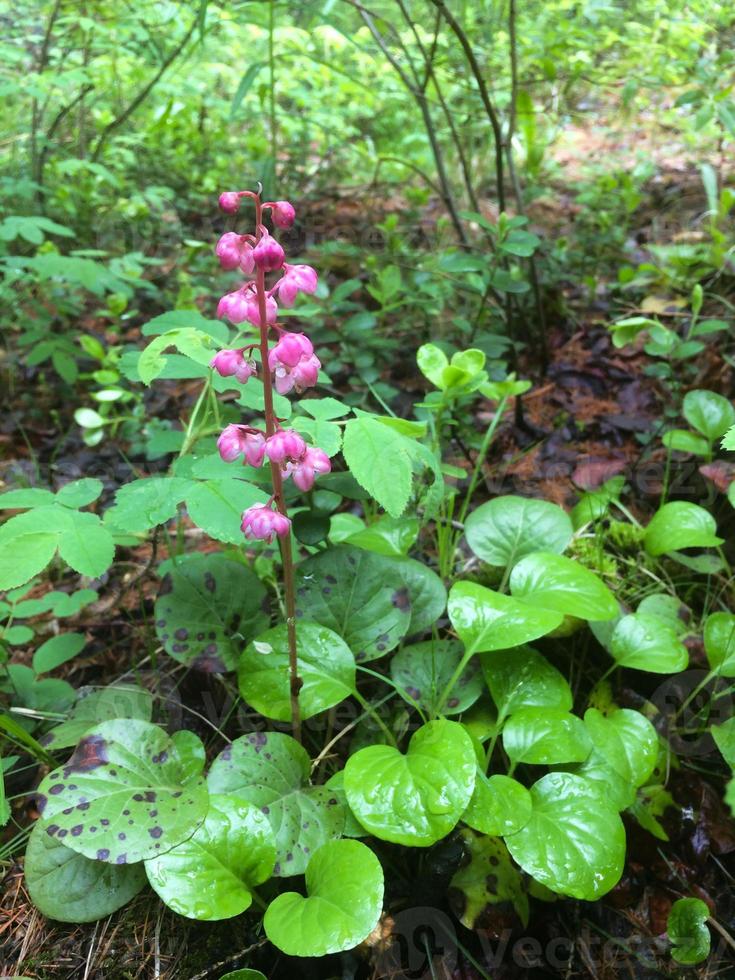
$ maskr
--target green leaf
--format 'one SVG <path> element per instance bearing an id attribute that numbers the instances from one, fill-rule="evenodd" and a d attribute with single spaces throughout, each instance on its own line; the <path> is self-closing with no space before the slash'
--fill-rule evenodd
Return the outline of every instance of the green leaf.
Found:
<path id="1" fill-rule="evenodd" d="M 268 818 L 254 805 L 234 795 L 210 795 L 206 819 L 189 838 L 163 854 L 145 861 L 145 869 L 150 885 L 166 905 L 179 915 L 202 921 L 220 920 L 242 914 L 252 903 L 252 888 L 267 880 L 272 874 L 276 853 L 273 834 Z"/>
<path id="2" fill-rule="evenodd" d="M 393 649 L 407 633 L 411 620 L 411 599 L 399 562 L 346 544 L 330 548 L 300 563 L 296 569 L 297 616 L 322 624 L 339 635 L 354 653 L 358 662 L 373 660 Z"/>
<path id="3" fill-rule="evenodd" d="M 410 615 L 407 636 L 422 632 L 434 626 L 439 618 L 444 614 L 447 604 L 447 594 L 444 584 L 438 575 L 423 562 L 410 558 L 396 558 L 390 559 L 403 580 L 404 588 L 395 599 L 399 608 L 404 609 L 407 600 L 410 604 Z"/>
<path id="4" fill-rule="evenodd" d="M 139 357 L 137 366 L 140 378 L 145 385 L 149 385 L 163 370 L 167 362 L 162 352 L 173 346 L 182 354 L 190 358 L 197 364 L 208 365 L 213 353 L 212 339 L 210 335 L 192 327 L 184 327 L 170 330 L 152 340 Z"/>
<path id="5" fill-rule="evenodd" d="M 480 506 L 470 514 L 465 525 L 465 532 L 469 546 L 476 555 L 488 564 L 501 567 L 511 567 L 525 556 L 542 549 L 548 552 L 563 553 L 572 538 L 573 530 L 570 518 L 563 509 L 549 502 L 509 495 L 496 498 Z"/>
<path id="6" fill-rule="evenodd" d="M 35 651 L 33 658 L 33 669 L 36 674 L 46 673 L 65 663 L 79 653 L 87 643 L 83 635 L 75 633 L 64 633 L 47 640 Z"/>
<path id="7" fill-rule="evenodd" d="M 506 717 L 524 708 L 546 707 L 562 711 L 570 711 L 573 701 L 570 687 L 563 675 L 532 647 L 521 646 L 514 649 L 505 649 L 483 654 L 480 659 L 486 682 L 501 719 Z"/>
<path id="8" fill-rule="evenodd" d="M 349 420 L 345 426 L 343 441 L 343 455 L 350 471 L 360 485 L 393 517 L 399 517 L 407 506 L 412 484 L 412 459 L 409 439 L 372 417 L 361 417 Z"/>
<path id="9" fill-rule="evenodd" d="M 68 720 L 55 727 L 43 740 L 44 744 L 56 751 L 74 746 L 99 723 L 117 718 L 126 718 L 150 721 L 152 714 L 152 695 L 147 690 L 132 684 L 116 683 L 100 690 L 81 689 L 78 693 L 78 699 L 71 709 Z"/>
<path id="10" fill-rule="evenodd" d="M 714 725 L 710 727 L 710 732 L 719 750 L 726 762 L 732 770 L 735 770 L 735 717 L 730 717 L 725 722 L 720 725 Z"/>
<path id="11" fill-rule="evenodd" d="M 267 910 L 263 922 L 266 934 L 271 943 L 287 955 L 305 957 L 320 957 L 354 948 L 370 934 L 377 924 L 382 911 L 383 897 L 383 873 L 378 859 L 366 845 L 353 839 L 327 842 L 313 855 L 306 870 L 306 898 L 295 892 L 282 893 L 273 900 Z"/>
<path id="12" fill-rule="evenodd" d="M 38 821 L 34 826 L 29 839 L 24 860 L 25 880 L 31 900 L 42 914 L 57 921 L 76 923 L 92 922 L 106 917 L 125 905 L 146 885 L 145 873 L 142 865 L 112 865 L 86 857 L 65 846 L 55 837 L 48 834 L 49 821 Z"/>
<path id="13" fill-rule="evenodd" d="M 696 898 L 682 898 L 674 902 L 667 920 L 667 932 L 672 945 L 671 956 L 676 962 L 687 965 L 702 963 L 709 955 L 711 942 L 710 932 L 706 924 L 709 917 L 709 909 L 705 902 Z"/>
<path id="14" fill-rule="evenodd" d="M 342 443 L 342 431 L 339 425 L 321 418 L 315 419 L 302 416 L 298 416 L 292 419 L 292 427 L 301 433 L 307 435 L 312 444 L 322 449 L 329 457 L 333 457 L 339 453 Z"/>
<path id="15" fill-rule="evenodd" d="M 8 491 L 0 495 L 0 509 L 21 509 L 32 508 L 37 506 L 53 504 L 56 498 L 54 494 L 49 490 L 41 488 L 27 488 Z"/>
<path id="16" fill-rule="evenodd" d="M 77 409 L 74 413 L 74 420 L 81 428 L 93 430 L 103 427 L 105 423 L 104 417 L 94 410 L 89 408 L 82 407 Z"/>
<path id="17" fill-rule="evenodd" d="M 252 86 L 261 69 L 265 66 L 266 62 L 262 61 L 257 61 L 250 64 L 241 79 L 231 105 L 229 115 L 230 121 L 235 116 L 243 100 Z"/>
<path id="18" fill-rule="evenodd" d="M 448 611 L 451 623 L 468 650 L 478 652 L 505 649 L 523 644 L 553 631 L 562 621 L 563 615 L 547 608 L 536 608 L 519 600 L 490 590 L 474 583 L 458 581 L 449 592 Z"/>
<path id="19" fill-rule="evenodd" d="M 268 626 L 270 618 L 264 607 L 267 593 L 257 576 L 246 566 L 221 554 L 187 554 L 173 563 L 162 580 L 155 606 L 155 622 L 156 634 L 168 654 L 180 662 L 208 672 L 222 672 L 236 669 L 242 647 Z"/>
<path id="20" fill-rule="evenodd" d="M 625 853 L 625 831 L 617 811 L 608 804 L 595 788 L 582 777 L 562 772 L 553 772 L 544 776 L 531 787 L 532 813 L 528 822 L 520 831 L 504 838 L 513 858 L 527 873 L 554 892 L 585 901 L 595 901 L 617 884 L 623 869 Z"/>
<path id="21" fill-rule="evenodd" d="M 299 704 L 303 721 L 349 697 L 355 688 L 355 662 L 351 650 L 338 634 L 315 622 L 298 620 L 297 632 L 298 671 L 303 683 L 299 696 Z M 265 717 L 284 722 L 291 720 L 288 635 L 286 624 L 283 623 L 263 633 L 248 645 L 241 657 L 238 668 L 239 687 L 243 698 Z"/>
<path id="22" fill-rule="evenodd" d="M 115 494 L 115 503 L 104 515 L 104 522 L 129 533 L 142 532 L 157 525 L 165 523 L 176 515 L 177 507 L 192 486 L 190 480 L 174 477 L 154 477 L 134 481 L 121 487 Z"/>
<path id="23" fill-rule="evenodd" d="M 691 547 L 702 548 L 719 546 L 723 540 L 716 535 L 716 522 L 706 509 L 685 501 L 674 501 L 663 505 L 656 513 L 648 525 L 643 539 L 646 550 L 653 556 Z"/>
<path id="24" fill-rule="evenodd" d="M 46 776 L 38 788 L 38 807 L 47 824 L 46 834 L 87 857 L 113 864 L 134 863 L 165 852 L 190 837 L 204 819 L 209 802 L 204 782 L 196 770 L 201 770 L 205 758 L 193 762 L 189 742 L 168 737 L 162 729 L 141 720 L 111 720 L 99 724 L 83 737 L 67 764 Z M 179 733 L 193 738 L 189 732 Z"/>
<path id="25" fill-rule="evenodd" d="M 406 755 L 389 746 L 374 745 L 361 749 L 349 758 L 345 767 L 344 786 L 350 808 L 357 819 L 369 832 L 380 839 L 415 847 L 427 847 L 439 840 L 452 830 L 469 804 L 474 787 L 476 767 L 475 754 L 470 737 L 459 723 L 447 720 L 437 720 L 424 725 L 413 734 Z"/>
<path id="26" fill-rule="evenodd" d="M 620 615 L 617 601 L 612 593 L 597 575 L 576 561 L 550 552 L 537 552 L 523 558 L 513 569 L 510 578 L 510 586 L 513 596 L 530 604 L 535 608 L 550 609 L 562 614 L 588 620 L 601 621 L 612 619 Z"/>
<path id="27" fill-rule="evenodd" d="M 392 657 L 390 668 L 391 677 L 419 707 L 433 716 L 441 712 L 446 715 L 458 714 L 468 709 L 480 696 L 484 688 L 483 678 L 476 661 L 472 659 L 459 677 L 446 701 L 442 705 L 441 696 L 459 664 L 462 656 L 460 645 L 450 640 L 430 640 L 405 647 Z"/>
<path id="28" fill-rule="evenodd" d="M 501 774 L 487 776 L 478 769 L 473 795 L 467 808 L 462 817 L 463 822 L 479 832 L 493 836 L 501 836 L 515 833 L 527 823 L 531 816 L 532 806 L 530 793 L 523 785 L 512 778 Z"/>
<path id="29" fill-rule="evenodd" d="M 421 373 L 437 388 L 443 391 L 444 387 L 443 376 L 445 368 L 449 365 L 447 357 L 441 349 L 433 344 L 429 343 L 419 347 L 416 357 L 418 366 Z"/>
<path id="30" fill-rule="evenodd" d="M 207 780 L 210 792 L 233 794 L 255 805 L 268 819 L 274 834 L 276 853 L 275 875 L 284 877 L 303 874 L 313 853 L 324 843 L 341 835 L 345 825 L 345 808 L 338 795 L 330 787 L 310 785 L 311 761 L 305 749 L 294 739 L 284 733 L 260 731 L 241 736 L 224 749 L 212 764 Z"/>
<path id="31" fill-rule="evenodd" d="M 242 545 L 243 541 L 241 522 L 243 511 L 255 504 L 264 504 L 267 500 L 267 495 L 255 486 L 243 480 L 231 478 L 209 480 L 192 485 L 186 496 L 186 504 L 191 520 L 211 537 L 226 543 Z"/>
<path id="32" fill-rule="evenodd" d="M 686 668 L 688 661 L 688 651 L 675 631 L 667 621 L 653 615 L 638 612 L 621 618 L 612 634 L 610 651 L 619 666 L 638 669 L 654 673 L 675 673 Z"/>
<path id="33" fill-rule="evenodd" d="M 514 713 L 507 722 L 503 730 L 503 746 L 508 757 L 515 763 L 552 765 L 560 763 L 583 762 L 591 751 L 591 742 L 581 719 L 570 713 L 558 709 L 546 707 L 533 707 L 522 709 Z"/>
<path id="34" fill-rule="evenodd" d="M 0 528 L 0 590 L 7 590 L 24 584 L 42 571 L 53 557 L 57 548 L 58 534 L 48 531 L 31 532 L 27 531 L 14 535 L 14 518 Z"/>
<path id="35" fill-rule="evenodd" d="M 383 555 L 400 557 L 405 556 L 414 544 L 419 533 L 419 523 L 417 518 L 394 518 L 387 516 L 383 516 L 374 523 L 352 535 L 347 539 L 349 544 Z"/>
<path id="36" fill-rule="evenodd" d="M 723 677 L 735 677 L 735 615 L 724 612 L 715 612 L 708 616 L 704 624 L 703 637 L 705 650 L 710 667 Z"/>
<path id="37" fill-rule="evenodd" d="M 683 414 L 691 426 L 700 432 L 711 444 L 725 434 L 731 426 L 735 425 L 735 410 L 729 400 L 721 395 L 707 390 L 693 390 L 686 394 L 683 401 Z"/>
<path id="38" fill-rule="evenodd" d="M 632 805 L 636 796 L 636 790 L 647 782 L 655 768 L 658 756 L 659 740 L 653 725 L 639 712 L 628 709 L 619 709 L 606 716 L 593 707 L 585 712 L 584 723 L 592 743 L 592 753 L 575 772 L 598 785 L 599 790 L 616 809 L 622 810 Z"/>
<path id="39" fill-rule="evenodd" d="M 506 846 L 495 837 L 480 836 L 465 828 L 459 835 L 470 860 L 465 860 L 452 878 L 449 887 L 449 901 L 462 924 L 469 929 L 482 928 L 483 921 L 492 920 L 494 906 L 499 905 L 498 914 L 504 915 L 504 908 L 509 904 L 513 907 L 522 923 L 527 926 L 529 913 L 529 902 L 520 872 L 511 862 Z"/>
<path id="40" fill-rule="evenodd" d="M 663 434 L 662 441 L 664 446 L 672 450 L 702 456 L 707 456 L 710 451 L 710 443 L 702 435 L 688 430 L 676 429 L 672 429 Z"/>
<path id="41" fill-rule="evenodd" d="M 97 578 L 103 574 L 113 562 L 115 547 L 111 533 L 102 524 L 98 516 L 88 512 L 69 511 L 67 524 L 62 530 L 58 542 L 60 555 L 75 571 L 91 578 Z"/>
<path id="42" fill-rule="evenodd" d="M 85 478 L 68 483 L 61 488 L 56 495 L 56 502 L 70 508 L 79 508 L 90 504 L 99 498 L 103 491 L 104 486 L 101 480 L 92 478 Z"/>

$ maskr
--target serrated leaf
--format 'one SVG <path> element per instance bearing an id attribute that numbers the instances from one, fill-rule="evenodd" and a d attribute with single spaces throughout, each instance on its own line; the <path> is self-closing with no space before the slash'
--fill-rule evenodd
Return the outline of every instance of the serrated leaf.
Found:
<path id="1" fill-rule="evenodd" d="M 362 417 L 349 420 L 345 426 L 343 440 L 343 455 L 350 471 L 360 485 L 372 495 L 380 505 L 393 517 L 399 517 L 406 508 L 411 490 L 412 476 L 411 452 L 407 446 L 407 438 L 374 418 Z"/>

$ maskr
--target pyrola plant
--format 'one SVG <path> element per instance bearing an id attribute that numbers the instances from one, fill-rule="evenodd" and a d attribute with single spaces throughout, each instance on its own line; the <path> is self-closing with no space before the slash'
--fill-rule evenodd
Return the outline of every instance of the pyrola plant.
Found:
<path id="1" fill-rule="evenodd" d="M 291 524 L 283 492 L 284 480 L 290 478 L 301 491 L 310 491 L 317 476 L 331 471 L 330 459 L 322 449 L 308 446 L 298 432 L 282 427 L 273 407 L 273 387 L 282 395 L 293 391 L 300 393 L 316 384 L 321 364 L 308 337 L 301 333 L 288 332 L 278 324 L 278 306 L 292 307 L 298 292 L 313 293 L 317 287 L 317 272 L 308 265 L 288 265 L 283 248 L 262 222 L 267 211 L 275 228 L 288 229 L 294 224 L 295 210 L 288 201 L 261 202 L 260 191 L 223 192 L 218 201 L 223 213 L 237 215 L 243 198 L 251 199 L 255 206 L 255 234 L 241 234 L 230 230 L 219 238 L 215 251 L 223 270 L 238 271 L 248 277 L 237 290 L 224 295 L 218 304 L 217 315 L 237 325 L 247 322 L 259 330 L 258 341 L 240 348 L 217 352 L 209 365 L 223 377 L 233 377 L 242 384 L 260 372 L 263 381 L 265 430 L 246 424 L 229 424 L 217 439 L 221 458 L 230 463 L 241 457 L 248 464 L 259 468 L 267 457 L 271 470 L 272 495 L 267 503 L 249 507 L 242 515 L 241 529 L 246 537 L 270 542 L 278 537 L 283 563 L 285 608 L 289 645 L 291 712 L 295 738 L 301 738 L 298 698 L 301 682 L 298 674 Z M 280 276 L 269 286 L 265 276 L 280 272 Z M 253 352 L 259 351 L 259 366 Z M 271 333 L 276 342 L 270 347 Z"/>

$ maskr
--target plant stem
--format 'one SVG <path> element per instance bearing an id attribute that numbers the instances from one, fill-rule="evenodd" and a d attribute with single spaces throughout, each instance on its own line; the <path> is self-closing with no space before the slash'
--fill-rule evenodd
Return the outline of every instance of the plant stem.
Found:
<path id="1" fill-rule="evenodd" d="M 469 486 L 458 517 L 459 524 L 464 524 L 467 511 L 478 482 L 486 456 L 496 430 L 503 416 L 509 396 L 503 396 L 500 400 L 493 418 L 486 432 L 477 457 Z"/>
<path id="2" fill-rule="evenodd" d="M 295 739 L 301 743 L 301 727 L 299 693 L 303 683 L 298 673 L 294 571 L 290 532 L 279 540 L 282 559 L 289 654 L 289 675 L 292 731 Z M 260 346 L 266 432 L 268 438 L 276 432 L 276 420 L 273 402 L 273 388 L 268 359 L 268 330 L 266 304 L 265 271 L 258 267 L 256 279 L 256 293 L 258 302 L 260 326 Z M 279 465 L 270 461 L 274 498 L 279 512 L 287 517 L 287 510 L 284 496 L 282 474 Z M 262 210 L 259 194 L 255 199 L 256 219 L 256 237 L 261 238 Z"/>

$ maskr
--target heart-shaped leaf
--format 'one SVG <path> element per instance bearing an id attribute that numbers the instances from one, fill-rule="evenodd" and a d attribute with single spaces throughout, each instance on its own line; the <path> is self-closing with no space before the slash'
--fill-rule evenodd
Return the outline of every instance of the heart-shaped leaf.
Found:
<path id="1" fill-rule="evenodd" d="M 269 616 L 263 607 L 267 592 L 255 574 L 245 566 L 220 554 L 198 554 L 194 553 L 176 561 L 163 577 L 155 607 L 155 622 L 156 632 L 167 653 L 178 661 L 208 672 L 221 672 L 235 669 L 242 646 L 268 626 Z"/>
<path id="2" fill-rule="evenodd" d="M 430 629 L 443 614 L 446 608 L 447 600 L 446 588 L 439 576 L 422 562 L 406 557 L 391 559 L 403 580 L 405 591 L 395 598 L 400 609 L 404 606 L 407 600 L 410 604 L 410 614 L 407 635 L 412 635 Z"/>
<path id="3" fill-rule="evenodd" d="M 344 786 L 350 808 L 360 823 L 371 833 L 380 839 L 411 846 L 430 846 L 451 831 L 468 805 L 474 788 L 476 765 L 475 753 L 470 737 L 459 723 L 439 719 L 421 727 L 413 734 L 406 755 L 389 746 L 373 745 L 360 750 L 348 759 L 345 769 Z"/>
<path id="4" fill-rule="evenodd" d="M 267 910 L 263 922 L 267 938 L 286 955 L 304 957 L 320 957 L 354 948 L 370 934 L 377 924 L 382 911 L 383 895 L 383 873 L 378 859 L 366 845 L 354 840 L 342 840 L 325 843 L 313 855 L 306 870 L 306 898 L 295 892 L 283 893 L 273 900 Z"/>
<path id="5" fill-rule="evenodd" d="M 510 903 L 525 926 L 528 922 L 529 905 L 521 874 L 511 861 L 506 846 L 497 838 L 477 835 L 473 831 L 465 829 L 461 833 L 462 842 L 470 857 L 454 875 L 449 886 L 449 903 L 464 926 L 470 929 L 480 927 L 488 907 Z"/>
<path id="6" fill-rule="evenodd" d="M 515 763 L 540 764 L 549 765 L 584 761 L 590 753 L 592 745 L 582 720 L 574 715 L 556 708 L 542 707 L 522 708 L 512 715 L 503 728 L 503 746 L 509 758 Z"/>
<path id="7" fill-rule="evenodd" d="M 461 713 L 471 706 L 481 695 L 484 685 L 479 663 L 472 659 L 460 675 L 450 694 L 442 706 L 441 696 L 459 664 L 462 656 L 460 644 L 449 640 L 431 640 L 402 648 L 391 660 L 391 677 L 420 707 L 432 715 L 442 712 L 447 715 Z"/>
<path id="8" fill-rule="evenodd" d="M 501 719 L 523 708 L 532 707 L 546 707 L 567 711 L 571 709 L 573 701 L 571 690 L 564 676 L 533 648 L 522 646 L 515 649 L 499 650 L 484 654 L 480 658 L 485 679 Z"/>
<path id="9" fill-rule="evenodd" d="M 675 673 L 686 668 L 688 661 L 688 651 L 675 631 L 667 621 L 652 615 L 638 612 L 623 617 L 617 624 L 613 632 L 610 644 L 611 653 L 619 666 L 633 668 L 656 673 Z"/>
<path id="10" fill-rule="evenodd" d="M 531 816 L 532 808 L 530 793 L 523 785 L 512 778 L 501 774 L 495 774 L 488 777 L 478 769 L 473 795 L 469 805 L 462 816 L 462 821 L 479 832 L 493 836 L 501 836 L 515 833 L 527 823 Z"/>
<path id="11" fill-rule="evenodd" d="M 143 865 L 116 866 L 86 857 L 72 850 L 47 833 L 48 825 L 47 821 L 37 821 L 29 838 L 24 861 L 25 879 L 29 894 L 35 906 L 47 917 L 58 921 L 78 923 L 95 921 L 111 914 L 123 906 L 143 888 L 146 882 Z"/>
<path id="12" fill-rule="evenodd" d="M 711 444 L 725 434 L 731 426 L 735 424 L 735 410 L 730 401 L 721 395 L 707 390 L 693 390 L 686 394 L 683 401 L 683 414 L 692 427 L 702 433 Z"/>
<path id="13" fill-rule="evenodd" d="M 561 772 L 552 772 L 543 777 L 531 787 L 532 813 L 528 823 L 518 832 L 505 838 L 509 851 L 516 862 L 530 875 L 554 892 L 587 901 L 596 900 L 611 889 L 618 881 L 622 872 L 625 854 L 625 830 L 617 812 L 583 777 Z"/>
<path id="14" fill-rule="evenodd" d="M 606 716 L 593 707 L 585 712 L 584 723 L 592 743 L 592 753 L 575 772 L 596 783 L 601 793 L 619 810 L 627 809 L 634 802 L 637 788 L 645 784 L 653 772 L 658 758 L 659 740 L 653 725 L 639 712 L 628 709 L 618 709 Z"/>
<path id="15" fill-rule="evenodd" d="M 200 775 L 204 762 L 203 746 L 191 732 L 181 732 L 171 738 L 157 726 L 138 720 L 111 720 L 96 726 L 82 739 L 68 762 L 48 775 L 38 788 L 38 810 L 44 814 L 45 833 L 86 857 L 115 864 L 134 863 L 165 852 L 190 837 L 204 819 L 208 804 L 208 793 Z"/>
<path id="16" fill-rule="evenodd" d="M 243 912 L 252 902 L 252 888 L 268 879 L 273 871 L 276 855 L 273 833 L 268 819 L 257 806 L 233 795 L 211 795 L 205 820 L 192 836 L 164 854 L 146 861 L 145 870 L 151 886 L 167 906 L 180 915 L 199 920 L 210 921 L 233 917 Z"/>
<path id="17" fill-rule="evenodd" d="M 152 713 L 152 696 L 148 691 L 135 685 L 123 684 L 114 684 L 100 690 L 80 689 L 77 693 L 78 699 L 71 709 L 68 720 L 57 726 L 41 740 L 45 747 L 51 747 L 54 751 L 75 746 L 83 736 L 101 722 L 117 718 L 128 718 L 150 721 Z"/>
<path id="18" fill-rule="evenodd" d="M 705 650 L 710 667 L 724 677 L 735 677 L 735 615 L 724 612 L 715 612 L 708 616 L 704 626 L 703 637 Z"/>
<path id="19" fill-rule="evenodd" d="M 337 704 L 349 696 L 355 690 L 355 664 L 353 655 L 345 642 L 333 631 L 317 623 L 299 621 L 297 631 L 298 670 L 303 683 L 299 696 L 300 715 L 304 720 Z M 288 631 L 283 623 L 263 633 L 247 647 L 241 656 L 238 668 L 239 687 L 243 698 L 265 717 L 280 721 L 291 721 Z"/>
<path id="20" fill-rule="evenodd" d="M 346 544 L 322 552 L 299 564 L 296 573 L 297 611 L 299 616 L 321 624 L 339 635 L 353 651 L 358 662 L 376 659 L 394 648 L 408 631 L 411 618 L 411 597 L 397 561 Z"/>
<path id="21" fill-rule="evenodd" d="M 522 558 L 534 552 L 542 550 L 561 554 L 569 544 L 573 533 L 571 520 L 564 510 L 556 505 L 545 501 L 509 495 L 496 498 L 480 506 L 470 514 L 465 525 L 465 532 L 469 546 L 476 555 L 490 565 L 512 567 Z"/>
<path id="22" fill-rule="evenodd" d="M 643 539 L 645 547 L 649 554 L 656 556 L 686 548 L 698 548 L 715 547 L 721 544 L 723 539 L 719 538 L 716 533 L 717 528 L 715 520 L 706 509 L 686 501 L 674 501 L 663 505 L 656 513 L 648 525 Z"/>
<path id="23" fill-rule="evenodd" d="M 620 612 L 615 597 L 599 577 L 577 561 L 546 551 L 528 555 L 515 566 L 510 577 L 510 586 L 513 596 L 537 607 L 553 610 L 567 616 L 596 621 L 601 621 L 615 618 Z"/>
<path id="24" fill-rule="evenodd" d="M 312 787 L 309 782 L 311 764 L 308 754 L 300 744 L 286 734 L 271 732 L 257 732 L 239 737 L 214 760 L 207 778 L 210 792 L 232 794 L 257 806 L 268 819 L 275 837 L 276 855 L 275 876 L 289 876 L 303 873 L 312 854 L 324 843 L 341 835 L 345 824 L 345 811 L 337 794 L 327 787 Z"/>
<path id="25" fill-rule="evenodd" d="M 694 965 L 706 959 L 710 952 L 711 938 L 706 923 L 710 916 L 709 909 L 705 902 L 696 898 L 682 898 L 674 902 L 667 920 L 667 932 L 672 945 L 671 956 L 676 962 L 687 965 Z"/>
<path id="26" fill-rule="evenodd" d="M 477 652 L 505 649 L 521 645 L 546 634 L 559 627 L 564 615 L 553 610 L 536 607 L 471 582 L 457 582 L 450 591 L 448 605 L 449 619 L 467 649 Z"/>

